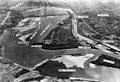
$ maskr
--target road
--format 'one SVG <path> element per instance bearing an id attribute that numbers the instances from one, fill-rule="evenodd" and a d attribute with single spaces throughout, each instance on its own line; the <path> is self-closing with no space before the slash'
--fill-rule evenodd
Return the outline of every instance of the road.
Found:
<path id="1" fill-rule="evenodd" d="M 95 41 L 92 40 L 83 36 L 78 33 L 77 28 L 77 22 L 76 17 L 73 17 L 72 20 L 72 32 L 73 34 L 76 38 L 77 39 L 81 41 L 83 40 L 88 42 L 86 43 L 95 44 Z M 75 16 L 75 15 L 74 14 L 74 16 Z"/>
<path id="2" fill-rule="evenodd" d="M 76 20 L 76 16 L 74 15 L 74 13 L 72 13 L 73 18 L 72 18 L 72 32 L 73 34 L 76 37 L 77 40 L 82 41 L 82 40 L 87 41 L 87 43 L 95 45 L 95 47 L 103 51 L 105 51 L 105 52 L 108 51 L 107 49 L 111 48 L 110 49 L 112 49 L 115 50 L 115 52 L 117 52 L 120 53 L 120 49 L 118 49 L 117 47 L 110 45 L 104 42 L 98 41 L 97 40 L 89 39 L 89 38 L 87 38 L 79 34 L 77 30 L 77 20 Z M 107 48 L 102 48 L 102 47 L 99 47 L 102 46 Z M 99 46 L 99 45 L 101 45 Z M 112 52 L 110 51 L 112 53 Z"/>

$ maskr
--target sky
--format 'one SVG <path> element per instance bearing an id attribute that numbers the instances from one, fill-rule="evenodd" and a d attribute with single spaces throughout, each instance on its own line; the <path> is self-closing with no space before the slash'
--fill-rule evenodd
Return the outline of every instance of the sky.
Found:
<path id="1" fill-rule="evenodd" d="M 10 5 L 21 2 L 32 1 L 38 2 L 39 1 L 48 1 L 52 3 L 53 2 L 60 4 L 66 5 L 66 4 L 71 6 L 71 4 L 73 8 L 81 9 L 82 7 L 84 10 L 84 7 L 90 7 L 92 9 L 101 7 L 100 3 L 101 4 L 107 4 L 111 2 L 113 2 L 115 4 L 120 4 L 120 0 L 0 0 L 0 5 L 2 5 L 6 3 L 8 3 L 8 5 Z"/>
<path id="2" fill-rule="evenodd" d="M 6 5 L 10 5 L 9 6 L 13 4 L 21 2 L 34 1 L 36 2 L 43 1 L 45 2 L 48 1 L 52 3 L 52 2 L 60 4 L 65 5 L 66 8 L 66 5 L 72 8 L 73 10 L 76 9 L 79 11 L 79 10 L 87 8 L 90 8 L 90 10 L 101 9 L 105 8 L 104 7 L 103 4 L 105 4 L 105 5 L 111 2 L 113 2 L 115 4 L 120 4 L 120 0 L 0 0 L 0 5 L 2 5 L 6 3 L 9 3 Z M 4 6 L 0 7 L 0 9 L 2 9 L 6 6 L 2 7 Z M 115 6 L 111 7 L 114 8 L 114 7 Z"/>
<path id="3" fill-rule="evenodd" d="M 120 2 L 120 0 L 0 0 L 0 4 L 2 4 L 8 2 L 10 4 L 23 1 L 46 1 L 57 2 L 61 2 L 65 3 L 63 2 L 68 3 L 81 2 L 82 1 L 86 2 L 90 4 L 92 4 L 97 1 L 99 1 L 103 3 L 106 3 L 111 1 L 114 2 Z"/>

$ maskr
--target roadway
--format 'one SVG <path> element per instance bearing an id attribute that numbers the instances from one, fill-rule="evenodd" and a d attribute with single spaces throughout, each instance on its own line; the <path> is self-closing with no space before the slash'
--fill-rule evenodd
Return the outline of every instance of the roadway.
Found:
<path id="1" fill-rule="evenodd" d="M 85 41 L 90 44 L 95 45 L 95 47 L 99 49 L 108 53 L 109 51 L 109 53 L 113 53 L 114 52 L 108 50 L 106 49 L 111 49 L 115 50 L 114 54 L 115 53 L 117 52 L 120 53 L 120 49 L 119 49 L 116 47 L 108 44 L 104 42 L 98 41 L 99 40 L 90 39 L 79 34 L 77 28 L 78 28 L 77 25 L 76 15 L 74 13 L 70 13 L 72 17 L 72 32 L 74 36 L 75 36 L 77 40 L 81 41 Z M 102 47 L 101 48 L 101 46 L 102 46 Z M 104 47 L 104 48 L 103 49 L 103 47 Z"/>

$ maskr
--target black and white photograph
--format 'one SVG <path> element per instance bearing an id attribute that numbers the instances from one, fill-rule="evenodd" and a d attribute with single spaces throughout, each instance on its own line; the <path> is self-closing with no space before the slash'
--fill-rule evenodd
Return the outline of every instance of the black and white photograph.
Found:
<path id="1" fill-rule="evenodd" d="M 0 82 L 120 82 L 120 0 L 0 0 Z"/>

